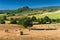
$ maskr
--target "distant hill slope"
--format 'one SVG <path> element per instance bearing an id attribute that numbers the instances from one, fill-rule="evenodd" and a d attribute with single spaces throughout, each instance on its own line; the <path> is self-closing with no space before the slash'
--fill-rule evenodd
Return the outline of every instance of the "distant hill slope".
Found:
<path id="1" fill-rule="evenodd" d="M 53 11 L 60 10 L 60 6 L 50 6 L 46 7 L 34 8 L 30 8 L 27 6 L 23 7 L 22 7 L 15 10 L 0 10 L 0 13 L 5 13 L 10 12 L 19 13 L 24 12 L 35 11 L 42 11 L 40 10 L 47 11 Z"/>
<path id="2" fill-rule="evenodd" d="M 14 10 L 0 10 L 0 14 L 3 13 L 5 13 L 13 11 Z"/>
<path id="3" fill-rule="evenodd" d="M 39 9 L 60 9 L 60 6 L 49 6 L 45 7 L 35 8 L 33 8 L 38 10 Z"/>
<path id="4" fill-rule="evenodd" d="M 60 6 L 49 6 L 47 7 L 41 7 L 44 9 L 60 9 Z"/>

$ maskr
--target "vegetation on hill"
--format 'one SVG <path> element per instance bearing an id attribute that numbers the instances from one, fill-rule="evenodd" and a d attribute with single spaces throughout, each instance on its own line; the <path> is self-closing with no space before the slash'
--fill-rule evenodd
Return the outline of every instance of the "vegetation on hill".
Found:
<path id="1" fill-rule="evenodd" d="M 31 27 L 32 25 L 34 25 L 34 24 L 50 24 L 50 23 L 60 23 L 60 12 L 56 12 L 57 10 L 60 10 L 60 6 L 50 6 L 50 7 L 42 7 L 42 8 L 29 8 L 28 6 L 24 6 L 24 7 L 19 8 L 15 10 L 4 10 L 0 12 L 1 14 L 4 13 L 3 16 L 1 15 L 1 18 L 0 18 L 0 24 L 4 24 L 6 20 L 7 21 L 7 20 L 10 21 L 10 24 L 19 24 L 19 25 L 23 25 L 26 29 L 27 27 Z M 9 20 L 7 17 L 11 17 Z M 15 17 L 16 16 L 16 18 L 14 18 L 12 16 L 14 16 Z M 17 18 L 19 16 L 19 18 Z M 23 16 L 23 17 L 22 17 Z M 11 19 L 11 20 L 10 20 Z"/>
<path id="2" fill-rule="evenodd" d="M 28 6 L 24 6 L 24 7 L 19 8 L 15 10 L 0 10 L 0 13 L 8 13 L 6 12 L 13 13 L 18 13 L 25 12 L 28 11 L 26 12 L 33 11 L 50 11 L 48 12 L 53 11 L 60 10 L 60 6 L 50 6 L 46 7 L 34 8 L 29 8 Z"/>

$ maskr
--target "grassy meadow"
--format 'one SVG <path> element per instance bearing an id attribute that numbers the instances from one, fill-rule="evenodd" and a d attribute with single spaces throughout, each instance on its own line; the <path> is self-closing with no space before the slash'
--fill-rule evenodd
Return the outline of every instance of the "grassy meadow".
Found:
<path id="1" fill-rule="evenodd" d="M 35 16 L 37 18 L 42 18 L 46 16 L 47 16 L 52 19 L 59 19 L 60 17 L 60 10 L 53 12 L 45 12 L 42 14 L 31 15 L 30 17 Z"/>

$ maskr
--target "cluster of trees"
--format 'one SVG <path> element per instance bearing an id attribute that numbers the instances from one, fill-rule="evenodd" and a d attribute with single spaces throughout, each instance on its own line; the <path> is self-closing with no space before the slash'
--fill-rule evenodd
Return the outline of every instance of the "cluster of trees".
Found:
<path id="1" fill-rule="evenodd" d="M 25 27 L 31 27 L 33 24 L 33 22 L 38 22 L 38 24 L 50 24 L 51 23 L 51 19 L 47 16 L 43 17 L 45 18 L 37 19 L 34 15 L 32 18 L 26 17 L 25 17 L 18 19 L 18 24 L 20 24 L 24 26 Z"/>
<path id="2" fill-rule="evenodd" d="M 60 23 L 60 19 L 52 19 L 52 22 L 55 23 Z"/>
<path id="3" fill-rule="evenodd" d="M 51 19 L 47 16 L 45 16 L 45 17 L 40 19 L 39 22 L 39 24 L 50 24 L 51 23 Z"/>
<path id="4" fill-rule="evenodd" d="M 5 24 L 5 20 L 7 20 L 6 16 L 2 16 L 1 18 L 0 16 L 0 24 Z"/>
<path id="5" fill-rule="evenodd" d="M 11 18 L 12 19 L 8 21 L 10 21 L 10 24 L 19 24 L 24 26 L 25 28 L 33 26 L 33 22 L 39 22 L 36 24 L 47 24 L 56 23 L 60 23 L 60 19 L 51 19 L 47 16 L 46 16 L 43 18 L 39 18 L 37 19 L 34 15 L 32 18 L 28 17 L 24 17 L 15 19 Z M 7 20 L 6 16 L 4 16 L 0 18 L 0 24 L 5 24 L 5 20 Z"/>
<path id="6" fill-rule="evenodd" d="M 27 17 L 22 17 L 24 18 L 20 18 L 18 21 L 18 24 L 22 24 L 26 29 L 28 26 L 31 27 L 33 25 L 32 22 L 31 18 Z"/>
<path id="7" fill-rule="evenodd" d="M 17 24 L 17 20 L 12 18 L 11 17 L 10 24 Z"/>
<path id="8" fill-rule="evenodd" d="M 20 18 L 18 24 L 21 24 L 25 27 L 31 27 L 33 24 L 33 22 L 39 22 L 36 24 L 47 24 L 56 23 L 60 23 L 60 19 L 51 19 L 47 16 L 43 17 L 45 18 L 40 18 L 38 19 L 34 16 L 31 18 L 28 17 Z"/>
<path id="9" fill-rule="evenodd" d="M 6 16 L 15 16 L 15 13 L 9 12 L 5 13 L 8 15 Z"/>

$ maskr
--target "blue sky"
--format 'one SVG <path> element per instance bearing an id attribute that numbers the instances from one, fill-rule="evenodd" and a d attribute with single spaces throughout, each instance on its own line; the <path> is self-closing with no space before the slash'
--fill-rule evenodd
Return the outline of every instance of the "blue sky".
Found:
<path id="1" fill-rule="evenodd" d="M 30 8 L 34 8 L 47 6 L 60 6 L 60 0 L 0 0 L 0 10 L 13 10 L 23 6 L 29 6 Z"/>

